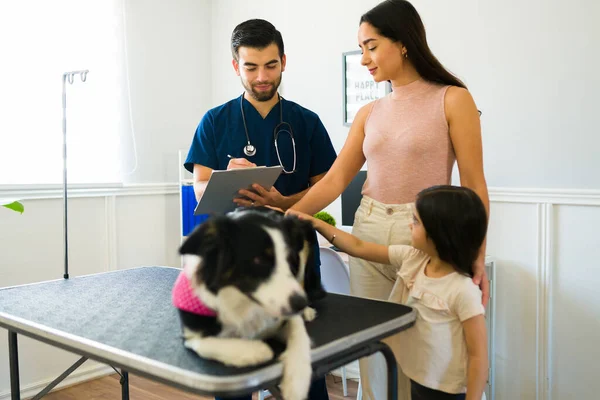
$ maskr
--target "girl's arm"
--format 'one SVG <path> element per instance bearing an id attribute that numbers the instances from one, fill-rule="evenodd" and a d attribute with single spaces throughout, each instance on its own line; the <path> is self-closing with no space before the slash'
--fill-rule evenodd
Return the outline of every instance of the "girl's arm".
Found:
<path id="1" fill-rule="evenodd" d="M 389 254 L 389 250 L 388 246 L 380 245 L 375 243 L 367 242 L 361 240 L 355 236 L 338 229 L 331 225 L 321 220 L 315 218 L 311 216 L 292 209 L 290 209 L 286 214 L 296 215 L 299 219 L 310 221 L 318 232 L 322 235 L 331 243 L 346 253 L 354 257 L 385 264 L 390 264 Z"/>
<path id="2" fill-rule="evenodd" d="M 484 315 L 481 314 L 466 320 L 462 322 L 467 347 L 468 359 L 467 385 L 466 400 L 480 400 L 485 388 L 488 376 L 487 336 Z"/>
<path id="3" fill-rule="evenodd" d="M 477 193 L 481 199 L 489 216 L 489 198 L 487 186 L 484 174 L 480 120 L 476 105 L 471 95 L 466 89 L 457 87 L 450 87 L 446 93 L 445 102 L 445 108 L 451 141 L 455 152 L 460 176 L 461 186 L 468 187 Z M 480 286 L 483 293 L 483 304 L 486 305 L 489 297 L 489 283 L 485 273 L 485 254 L 486 242 L 485 239 L 474 267 L 474 276 L 473 281 Z"/>
<path id="4" fill-rule="evenodd" d="M 323 179 L 310 188 L 303 198 L 290 208 L 307 213 L 311 215 L 323 209 L 336 199 L 345 189 L 356 175 L 365 162 L 365 157 L 363 152 L 364 132 L 364 125 L 372 107 L 373 103 L 369 103 L 361 108 L 356 115 L 343 148 L 332 166 Z"/>

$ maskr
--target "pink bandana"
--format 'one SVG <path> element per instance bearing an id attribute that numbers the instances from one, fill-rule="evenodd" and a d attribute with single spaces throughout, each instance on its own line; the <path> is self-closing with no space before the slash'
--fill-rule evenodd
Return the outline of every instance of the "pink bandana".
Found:
<path id="1" fill-rule="evenodd" d="M 190 282 L 184 272 L 181 272 L 174 285 L 172 293 L 172 300 L 175 307 L 184 311 L 203 316 L 209 316 L 213 317 L 216 316 L 215 312 L 203 303 L 201 301 L 193 292 Z"/>

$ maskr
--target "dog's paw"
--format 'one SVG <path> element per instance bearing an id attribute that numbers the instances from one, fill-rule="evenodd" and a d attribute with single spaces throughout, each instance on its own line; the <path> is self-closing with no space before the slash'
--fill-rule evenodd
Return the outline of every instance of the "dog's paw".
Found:
<path id="1" fill-rule="evenodd" d="M 223 360 L 221 361 L 227 365 L 238 367 L 251 366 L 258 365 L 273 359 L 274 354 L 271 348 L 265 343 L 261 341 L 248 341 L 236 351 L 229 360 Z"/>
<path id="2" fill-rule="evenodd" d="M 280 357 L 284 365 L 283 377 L 280 386 L 283 398 L 286 400 L 303 400 L 307 399 L 308 393 L 310 386 L 312 374 L 312 369 L 310 364 L 310 360 L 291 360 L 289 355 L 285 351 Z"/>
<path id="3" fill-rule="evenodd" d="M 187 336 L 187 338 L 184 334 L 184 346 L 189 349 L 192 350 L 198 354 L 199 356 L 209 358 L 205 353 L 205 347 L 203 344 L 202 338 L 198 336 L 199 337 L 193 336 Z"/>
<path id="4" fill-rule="evenodd" d="M 317 316 L 317 312 L 314 308 L 310 307 L 305 307 L 303 311 L 303 319 L 307 322 L 313 321 L 316 317 Z"/>
<path id="5" fill-rule="evenodd" d="M 262 341 L 231 338 L 197 338 L 185 340 L 184 346 L 196 352 L 201 357 L 218 361 L 230 366 L 241 367 L 258 365 L 273 359 L 274 354 L 270 347 Z"/>

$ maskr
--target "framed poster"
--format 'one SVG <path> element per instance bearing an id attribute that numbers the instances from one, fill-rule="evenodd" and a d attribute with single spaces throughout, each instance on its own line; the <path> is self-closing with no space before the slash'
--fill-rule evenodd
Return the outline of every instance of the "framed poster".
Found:
<path id="1" fill-rule="evenodd" d="M 361 64 L 362 55 L 360 50 L 343 52 L 342 57 L 343 85 L 343 122 L 344 126 L 350 126 L 358 110 L 364 105 L 372 101 L 382 97 L 391 92 L 391 86 L 389 82 L 384 82 L 376 83 L 373 79 L 367 68 Z"/>

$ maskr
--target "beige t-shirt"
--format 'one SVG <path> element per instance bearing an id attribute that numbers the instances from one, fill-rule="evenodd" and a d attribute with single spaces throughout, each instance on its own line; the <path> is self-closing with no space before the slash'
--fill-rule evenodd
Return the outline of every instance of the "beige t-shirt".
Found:
<path id="1" fill-rule="evenodd" d="M 398 361 L 403 371 L 409 378 L 426 387 L 450 393 L 466 393 L 467 377 L 467 364 L 468 356 L 462 322 L 485 312 L 481 301 L 482 293 L 469 277 L 454 272 L 440 278 L 431 278 L 426 276 L 424 271 L 429 259 L 428 255 L 410 246 L 392 244 L 389 248 L 389 257 L 392 264 L 398 267 L 399 284 L 403 284 L 408 295 L 405 304 L 414 308 L 418 312 L 414 327 L 401 332 L 398 339 L 401 344 L 401 351 L 397 353 Z M 403 299 L 390 299 L 397 302 Z"/>

